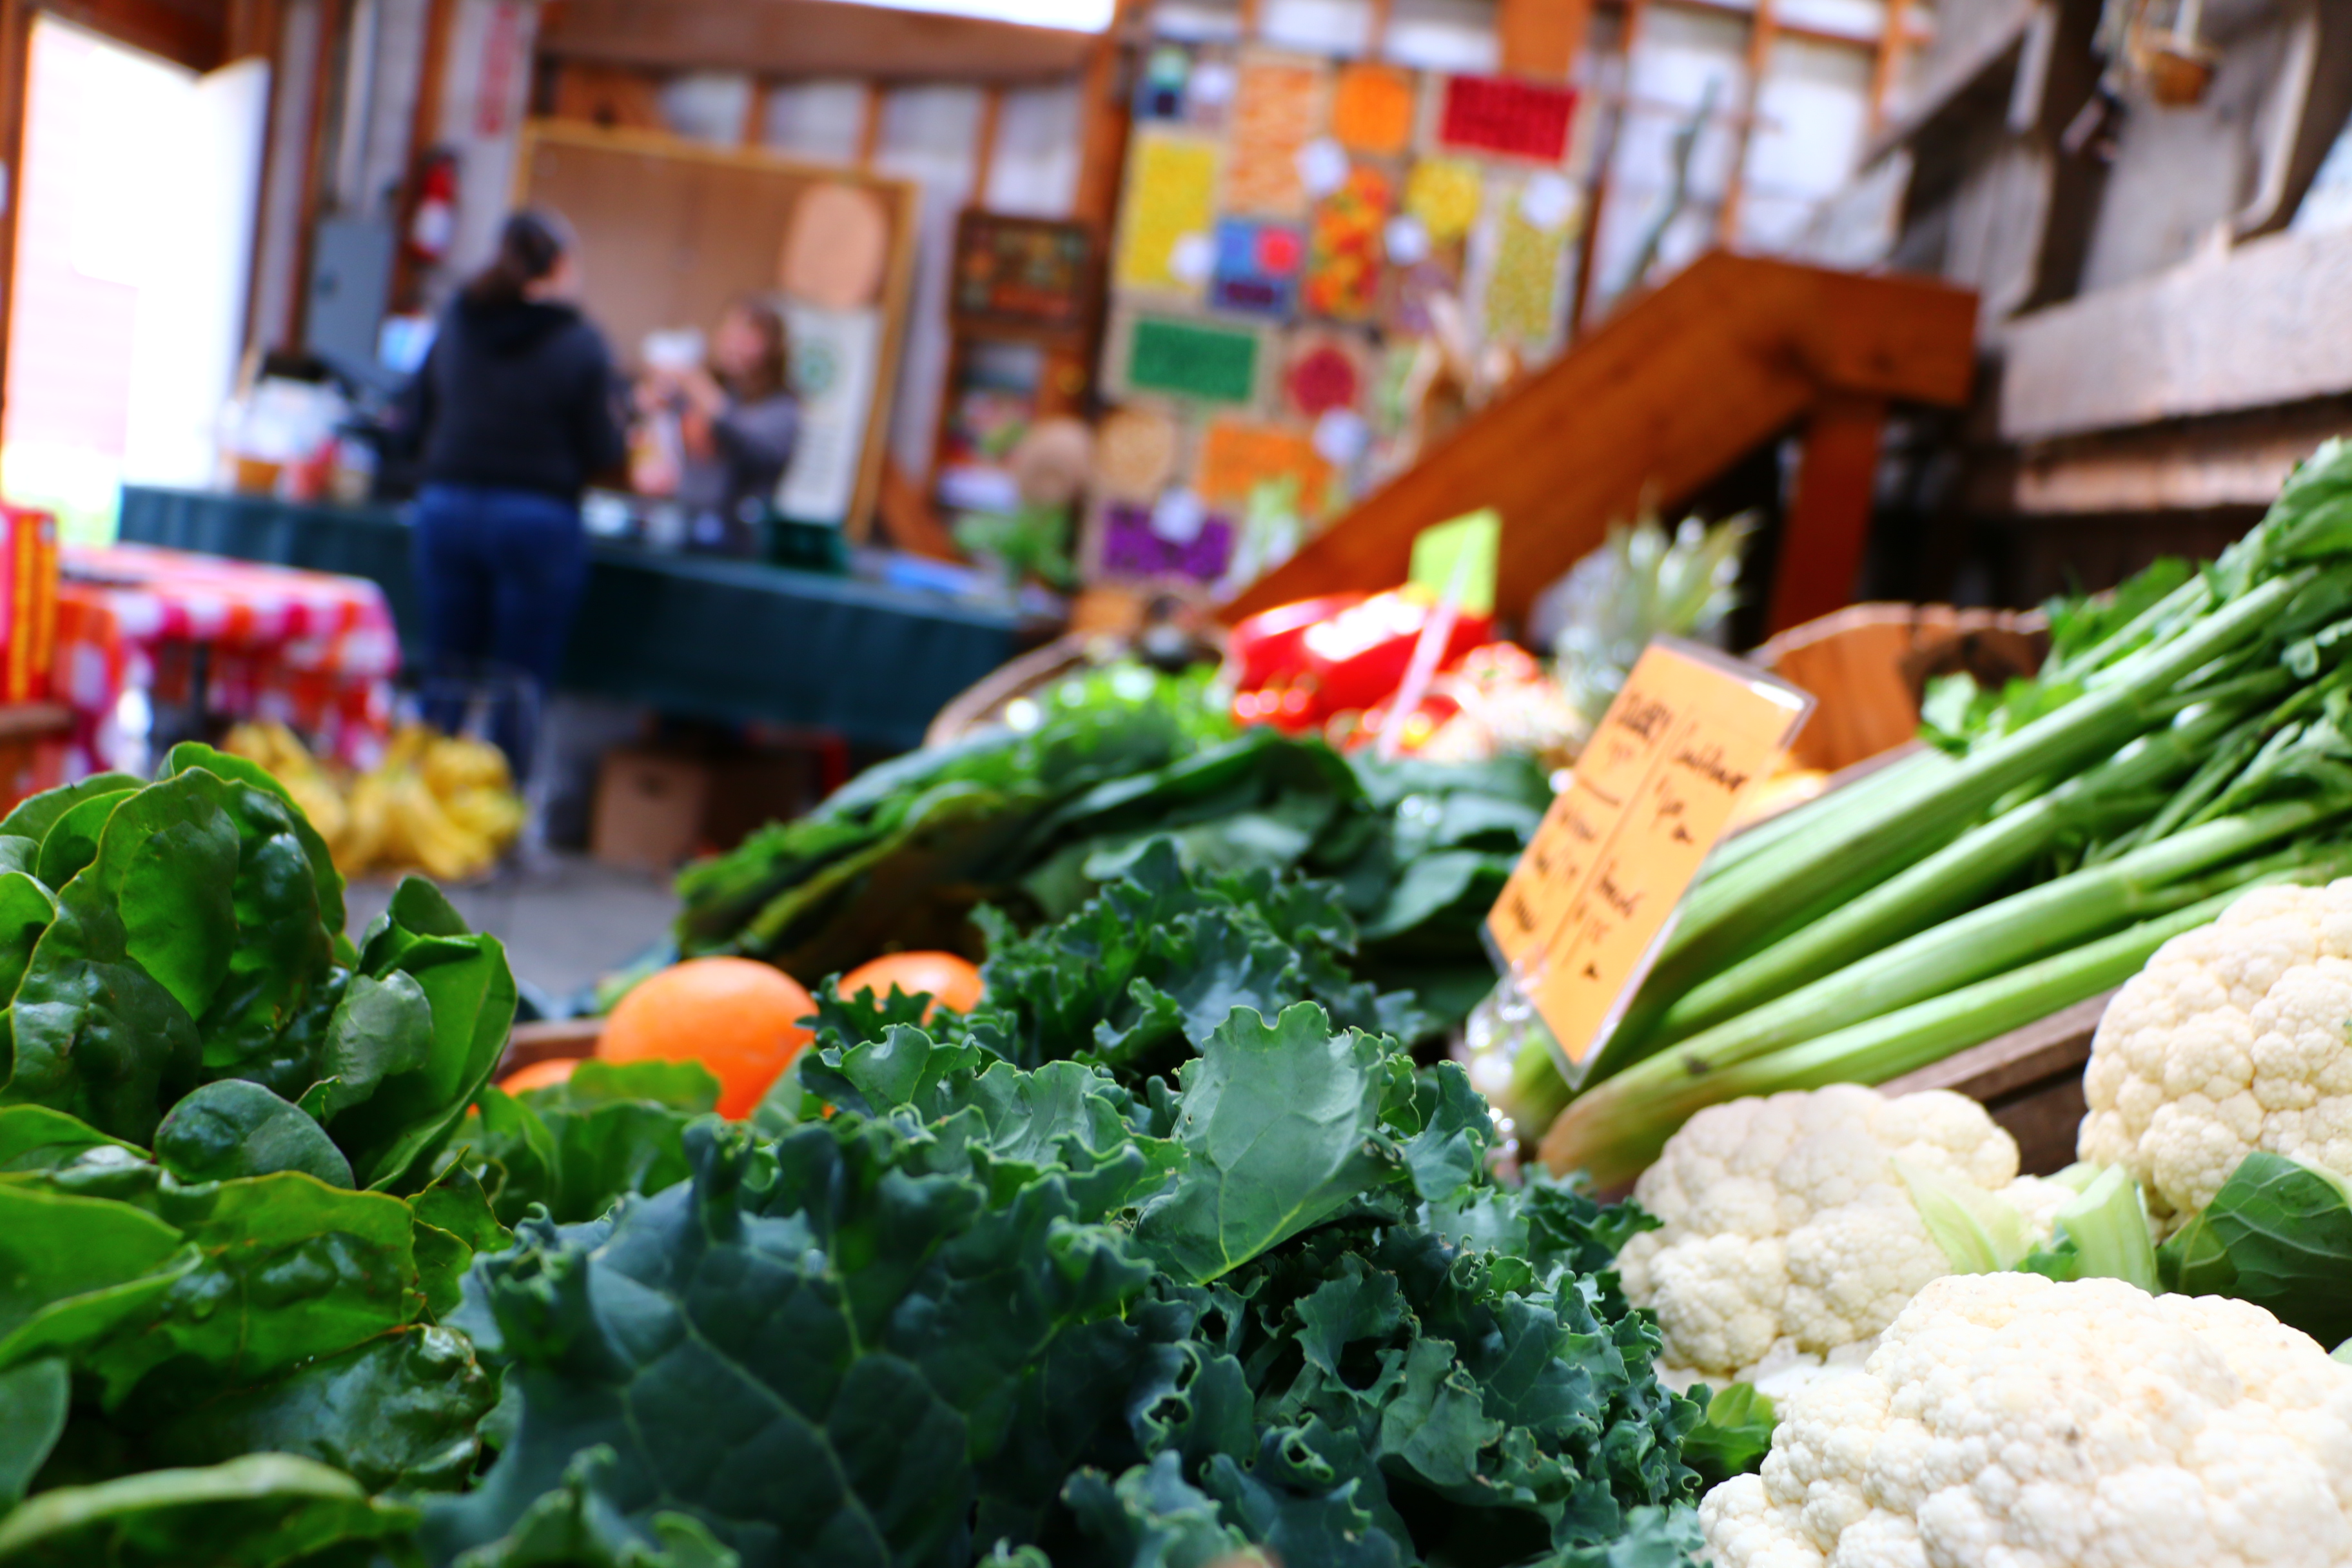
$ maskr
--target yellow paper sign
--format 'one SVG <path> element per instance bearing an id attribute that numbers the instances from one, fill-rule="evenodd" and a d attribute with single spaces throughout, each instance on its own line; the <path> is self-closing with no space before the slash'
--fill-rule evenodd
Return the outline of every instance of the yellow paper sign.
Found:
<path id="1" fill-rule="evenodd" d="M 1661 637 L 1647 647 L 1580 758 L 1571 785 L 1557 796 L 1488 917 L 1487 933 L 1573 1066 L 1580 1068 L 1615 1026 L 1700 867 L 1726 830 L 1745 791 L 1772 769 L 1812 708 L 1812 698 L 1754 668 L 1697 646 Z"/>

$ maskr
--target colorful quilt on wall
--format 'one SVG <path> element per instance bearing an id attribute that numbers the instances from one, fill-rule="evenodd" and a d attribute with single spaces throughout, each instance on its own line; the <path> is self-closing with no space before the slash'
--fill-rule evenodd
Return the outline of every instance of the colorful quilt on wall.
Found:
<path id="1" fill-rule="evenodd" d="M 1268 563 L 1267 538 L 1304 538 L 1398 463 L 1438 334 L 1466 334 L 1471 352 L 1499 343 L 1528 365 L 1556 353 L 1563 339 L 1582 218 L 1578 93 L 1562 83 L 1414 70 L 1377 61 L 1328 59 L 1258 47 L 1161 40 L 1144 51 L 1130 100 L 1135 116 L 1111 270 L 1114 289 L 1102 384 L 1115 403 L 1098 443 L 1088 562 L 1111 576 L 1240 577 Z"/>

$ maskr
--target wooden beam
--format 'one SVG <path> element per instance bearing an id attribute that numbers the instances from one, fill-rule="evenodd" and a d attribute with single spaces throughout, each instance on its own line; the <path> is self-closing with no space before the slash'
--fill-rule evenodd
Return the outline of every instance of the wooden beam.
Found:
<path id="1" fill-rule="evenodd" d="M 319 0 L 319 38 L 310 96 L 310 124 L 305 130 L 305 149 L 295 238 L 296 255 L 291 286 L 294 317 L 291 337 L 294 345 L 306 346 L 310 279 L 326 167 L 327 139 L 340 106 L 334 89 L 335 68 L 343 57 L 339 43 L 347 30 L 352 0 Z"/>
<path id="2" fill-rule="evenodd" d="M 2352 393 L 2352 231 L 2273 236 L 2249 242 L 2219 259 L 2196 262 L 2035 311 L 2004 327 L 2004 367 L 2000 394 L 2000 435 L 2008 441 L 2029 441 L 2262 408 Z"/>
<path id="3" fill-rule="evenodd" d="M 1745 193 L 1748 157 L 1764 78 L 1776 36 L 1775 0 L 1756 0 L 1750 21 L 1746 62 L 1747 77 L 1743 99 L 1735 130 L 1735 143 L 1723 199 L 1717 215 L 1717 244 L 1727 246 L 1736 245 L 1740 209 Z"/>
<path id="4" fill-rule="evenodd" d="M 870 80 L 864 84 L 861 109 L 861 120 L 856 158 L 856 166 L 861 169 L 871 169 L 879 148 L 883 124 L 884 93 L 877 84 Z"/>
<path id="5" fill-rule="evenodd" d="M 1582 334 L 1594 296 L 1592 274 L 1598 252 L 1597 242 L 1612 184 L 1612 163 L 1628 110 L 1622 92 L 1601 109 L 1599 144 L 1596 148 L 1584 223 L 1577 242 L 1577 261 L 1569 316 L 1569 334 L 1571 342 Z M 1619 26 L 1617 54 L 1621 89 L 1630 83 L 1631 57 L 1639 38 L 1646 0 L 1626 0 Z"/>
<path id="6" fill-rule="evenodd" d="M 1383 56 L 1393 13 L 1393 0 L 1370 0 L 1370 17 L 1364 51 L 1369 58 L 1378 58 Z"/>
<path id="7" fill-rule="evenodd" d="M 847 77 L 888 80 L 1019 81 L 1068 77 L 1082 68 L 1097 37 L 1087 33 L 826 0 L 569 0 L 541 23 L 535 46 L 544 57 L 666 70 L 729 69 L 782 79 Z"/>
<path id="8" fill-rule="evenodd" d="M 1098 237 L 1107 237 L 1116 217 L 1131 117 L 1131 102 L 1123 68 L 1121 41 L 1127 18 L 1143 14 L 1143 0 L 1118 0 L 1111 29 L 1097 40 L 1087 58 L 1080 81 L 1079 170 L 1073 196 L 1071 217 L 1095 227 Z M 1099 245 L 1097 252 L 1107 252 L 1108 245 Z"/>
<path id="9" fill-rule="evenodd" d="M 0 415 L 5 415 L 8 357 L 11 342 L 16 277 L 15 269 L 18 218 L 22 205 L 25 132 L 28 105 L 28 73 L 34 7 L 25 0 L 0 0 L 0 168 L 5 168 L 7 183 L 5 201 L 0 201 Z"/>
<path id="10" fill-rule="evenodd" d="M 983 89 L 973 146 L 973 172 L 968 201 L 974 207 L 986 207 L 1002 115 L 1003 89 L 992 84 Z"/>
<path id="11" fill-rule="evenodd" d="M 1298 554 L 1241 594 L 1220 612 L 1229 620 L 1319 593 L 1389 587 L 1406 580 L 1413 538 L 1427 525 L 1487 505 L 1503 515 L 1496 604 L 1506 619 L 1523 616 L 1537 593 L 1604 539 L 1610 521 L 1631 520 L 1646 493 L 1666 507 L 1679 503 L 1748 453 L 1799 423 L 1830 394 L 1956 406 L 1967 399 L 1973 377 L 1977 300 L 1971 292 L 1924 279 L 1857 275 L 1715 251 L 1618 312 L 1566 354 L 1469 418 L 1415 464 L 1311 540 Z"/>
<path id="12" fill-rule="evenodd" d="M 124 44 L 202 72 L 217 68 L 228 59 L 229 8 L 224 0 L 41 0 L 38 9 Z"/>
<path id="13" fill-rule="evenodd" d="M 751 82 L 740 141 L 744 148 L 757 150 L 766 145 L 768 121 L 774 84 L 767 79 L 755 78 Z"/>
<path id="14" fill-rule="evenodd" d="M 225 62 L 249 58 L 274 58 L 279 33 L 282 7 L 280 0 L 231 0 L 227 13 L 223 55 Z"/>
<path id="15" fill-rule="evenodd" d="M 1907 16 L 1910 0 L 1885 0 L 1885 16 L 1883 31 L 1874 56 L 1869 89 L 1869 127 L 1874 135 L 1883 129 L 1889 120 L 1890 100 L 1898 83 L 1910 42 Z"/>
<path id="16" fill-rule="evenodd" d="M 1767 620 L 1768 634 L 1776 634 L 1850 605 L 1868 542 L 1885 405 L 1882 398 L 1836 394 L 1822 400 L 1812 412 L 1804 435 L 1794 491 L 1782 528 Z"/>
<path id="17" fill-rule="evenodd" d="M 1566 79 L 1581 52 L 1591 13 L 1591 0 L 1498 0 L 1496 21 L 1501 68 L 1505 73 L 1552 80 Z M 1385 21 L 1386 5 L 1382 5 L 1381 20 Z"/>
<path id="18" fill-rule="evenodd" d="M 407 233 L 420 198 L 418 184 L 426 153 L 440 142 L 446 78 L 456 0 L 427 0 L 422 40 L 416 96 L 411 110 L 402 187 L 397 205 L 404 237 Z M 425 270 L 404 242 L 396 245 L 387 306 L 394 310 L 409 309 L 421 302 Z"/>

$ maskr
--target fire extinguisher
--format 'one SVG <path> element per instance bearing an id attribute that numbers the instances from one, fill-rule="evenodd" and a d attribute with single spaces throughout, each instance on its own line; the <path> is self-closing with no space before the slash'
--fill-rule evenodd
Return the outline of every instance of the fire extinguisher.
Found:
<path id="1" fill-rule="evenodd" d="M 448 151 L 437 149 L 425 153 L 418 178 L 416 200 L 413 208 L 404 242 L 410 256 L 421 265 L 436 265 L 446 258 L 455 235 L 457 220 L 457 171 L 456 156 Z"/>

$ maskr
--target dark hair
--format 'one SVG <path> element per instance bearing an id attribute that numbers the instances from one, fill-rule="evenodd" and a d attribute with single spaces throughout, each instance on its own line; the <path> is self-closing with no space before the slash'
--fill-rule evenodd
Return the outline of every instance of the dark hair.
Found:
<path id="1" fill-rule="evenodd" d="M 753 370 L 729 384 L 728 391 L 740 403 L 758 402 L 791 390 L 790 331 L 783 315 L 772 300 L 759 294 L 740 296 L 728 306 L 729 312 L 742 314 L 762 336 L 765 348 Z"/>
<path id="2" fill-rule="evenodd" d="M 552 214 L 524 210 L 512 214 L 502 227 L 496 258 L 469 280 L 463 292 L 467 301 L 478 305 L 515 303 L 524 299 L 526 289 L 552 274 L 572 245 L 568 226 Z"/>

